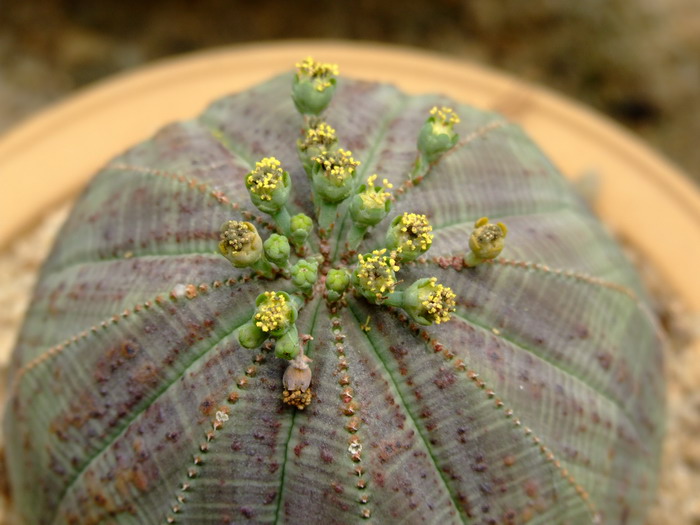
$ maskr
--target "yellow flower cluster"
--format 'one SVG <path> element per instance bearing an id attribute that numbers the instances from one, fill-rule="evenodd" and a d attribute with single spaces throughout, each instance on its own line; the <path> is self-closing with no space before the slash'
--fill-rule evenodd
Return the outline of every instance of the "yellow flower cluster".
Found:
<path id="1" fill-rule="evenodd" d="M 439 123 L 444 126 L 449 127 L 460 122 L 459 116 L 455 113 L 453 109 L 445 106 L 441 107 L 434 106 L 430 111 L 431 116 L 435 118 L 437 123 Z"/>
<path id="2" fill-rule="evenodd" d="M 285 296 L 280 293 L 267 291 L 264 294 L 266 299 L 258 306 L 257 311 L 254 316 L 255 324 L 258 327 L 264 332 L 270 332 L 278 329 L 284 324 L 289 322 L 291 314 L 291 308 Z"/>
<path id="3" fill-rule="evenodd" d="M 251 192 L 255 193 L 262 200 L 271 200 L 273 191 L 277 189 L 283 182 L 283 177 L 284 173 L 279 160 L 274 157 L 267 157 L 256 163 L 255 169 L 247 176 L 247 184 Z"/>
<path id="4" fill-rule="evenodd" d="M 242 221 L 228 221 L 222 229 L 220 247 L 222 253 L 230 253 L 235 254 L 243 251 L 249 248 L 255 242 L 257 235 L 255 228 L 251 223 Z"/>
<path id="5" fill-rule="evenodd" d="M 456 308 L 455 300 L 456 296 L 451 289 L 440 284 L 436 284 L 437 279 L 433 277 L 429 280 L 431 290 L 429 295 L 421 304 L 432 319 L 435 324 L 439 324 L 450 320 L 450 315 Z"/>
<path id="6" fill-rule="evenodd" d="M 359 161 L 354 160 L 350 151 L 341 148 L 334 152 L 326 152 L 312 159 L 322 166 L 326 177 L 329 181 L 337 186 L 341 186 L 349 178 L 351 178 L 356 168 L 360 165 Z"/>
<path id="7" fill-rule="evenodd" d="M 408 213 L 404 213 L 401 218 L 400 226 L 401 236 L 401 244 L 398 246 L 397 251 L 416 251 L 425 252 L 430 248 L 433 239 L 432 228 L 426 216 L 422 214 Z"/>
<path id="8" fill-rule="evenodd" d="M 302 151 L 305 151 L 311 147 L 316 146 L 323 146 L 325 148 L 337 142 L 336 130 L 325 122 L 322 121 L 314 126 L 308 128 L 305 133 L 303 140 L 299 141 L 299 146 Z"/>
<path id="9" fill-rule="evenodd" d="M 339 73 L 339 69 L 337 64 L 316 62 L 312 57 L 306 57 L 303 61 L 296 64 L 296 67 L 299 75 L 309 77 L 315 80 L 315 89 L 318 91 L 322 91 L 331 86 L 330 78 L 337 76 Z"/>
<path id="10" fill-rule="evenodd" d="M 358 267 L 357 276 L 363 288 L 371 293 L 374 293 L 377 299 L 380 299 L 389 293 L 393 292 L 397 282 L 394 272 L 400 269 L 395 260 L 391 257 L 385 255 L 386 249 L 374 251 L 370 254 L 365 255 L 359 254 L 358 259 L 359 264 Z"/>
<path id="11" fill-rule="evenodd" d="M 363 204 L 368 208 L 375 208 L 384 207 L 385 203 L 392 196 L 387 190 L 393 188 L 393 186 L 385 177 L 382 181 L 382 187 L 375 187 L 374 182 L 378 176 L 375 174 L 369 177 L 368 177 L 365 191 L 359 194 Z"/>

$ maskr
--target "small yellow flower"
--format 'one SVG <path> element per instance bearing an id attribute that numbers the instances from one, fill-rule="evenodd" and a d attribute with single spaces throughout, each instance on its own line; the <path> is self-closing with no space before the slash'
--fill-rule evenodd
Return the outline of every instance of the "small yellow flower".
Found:
<path id="1" fill-rule="evenodd" d="M 246 179 L 246 184 L 250 191 L 255 194 L 262 200 L 272 200 L 272 193 L 283 184 L 284 171 L 281 167 L 280 161 L 274 157 L 267 157 L 256 163 L 255 169 L 249 173 Z"/>
<path id="2" fill-rule="evenodd" d="M 334 152 L 326 152 L 312 159 L 322 167 L 325 176 L 334 186 L 341 186 L 354 175 L 355 170 L 361 163 L 354 159 L 351 152 L 341 148 Z"/>
<path id="3" fill-rule="evenodd" d="M 393 188 L 393 186 L 385 177 L 382 181 L 382 186 L 375 186 L 374 181 L 379 177 L 375 174 L 367 178 L 366 190 L 359 194 L 363 204 L 367 209 L 378 208 L 384 208 L 386 201 L 391 198 L 391 194 L 387 190 Z"/>
<path id="4" fill-rule="evenodd" d="M 312 57 L 306 57 L 303 61 L 296 64 L 297 72 L 300 77 L 308 77 L 314 80 L 314 86 L 317 91 L 323 91 L 332 85 L 331 79 L 335 77 L 339 74 L 339 69 L 337 64 L 316 62 Z"/>
<path id="5" fill-rule="evenodd" d="M 439 107 L 435 106 L 430 110 L 430 115 L 422 127 L 418 139 L 418 147 L 421 157 L 421 165 L 423 170 L 451 148 L 454 147 L 459 139 L 459 135 L 454 130 L 454 125 L 460 122 L 458 115 L 449 107 Z"/>
<path id="6" fill-rule="evenodd" d="M 387 295 L 393 292 L 397 282 L 397 280 L 394 272 L 399 271 L 399 266 L 392 257 L 385 255 L 386 249 L 373 251 L 371 254 L 358 254 L 358 265 L 355 271 L 356 281 L 364 295 L 377 301 L 381 301 Z"/>
<path id="7" fill-rule="evenodd" d="M 431 109 L 430 113 L 436 123 L 438 123 L 446 127 L 451 127 L 456 124 L 460 122 L 460 118 L 454 111 L 452 108 L 444 106 L 439 108 L 435 106 Z"/>
<path id="8" fill-rule="evenodd" d="M 420 255 L 428 250 L 432 244 L 433 236 L 432 231 L 432 227 L 425 215 L 406 212 L 393 220 L 391 226 L 387 232 L 387 245 L 390 249 L 395 251 L 398 259 L 408 261 L 413 260 Z"/>
<path id="9" fill-rule="evenodd" d="M 321 151 L 326 150 L 337 142 L 336 130 L 323 121 L 319 121 L 305 130 L 303 139 L 299 140 L 298 146 L 301 151 L 306 151 L 311 148 L 317 148 Z"/>
<path id="10" fill-rule="evenodd" d="M 456 309 L 455 295 L 451 288 L 443 286 L 442 284 L 436 284 L 437 278 L 430 278 L 429 292 L 427 297 L 420 303 L 427 313 L 426 317 L 432 320 L 436 325 L 450 320 L 450 313 Z"/>
<path id="11" fill-rule="evenodd" d="M 439 324 L 450 320 L 450 315 L 456 308 L 456 296 L 450 288 L 438 283 L 435 277 L 429 278 L 422 278 L 413 283 L 403 294 L 403 307 L 416 322 L 423 325 Z"/>
<path id="12" fill-rule="evenodd" d="M 258 306 L 254 316 L 255 324 L 258 327 L 264 332 L 272 332 L 280 329 L 288 325 L 293 315 L 292 310 L 293 308 L 283 293 L 266 291 L 263 298 Z"/>

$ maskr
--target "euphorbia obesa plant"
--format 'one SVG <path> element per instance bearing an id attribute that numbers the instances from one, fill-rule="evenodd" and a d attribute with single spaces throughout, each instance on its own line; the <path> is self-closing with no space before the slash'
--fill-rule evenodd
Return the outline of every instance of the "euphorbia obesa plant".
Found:
<path id="1" fill-rule="evenodd" d="M 336 84 L 337 67 L 307 59 L 293 73 L 216 102 L 196 120 L 171 125 L 106 165 L 80 198 L 43 270 L 13 359 L 11 396 L 5 423 L 8 468 L 15 507 L 27 523 L 594 523 L 640 523 L 655 488 L 664 400 L 659 332 L 637 278 L 619 250 L 549 162 L 518 128 L 503 118 L 435 96 L 407 96 L 388 86 L 344 79 Z"/>

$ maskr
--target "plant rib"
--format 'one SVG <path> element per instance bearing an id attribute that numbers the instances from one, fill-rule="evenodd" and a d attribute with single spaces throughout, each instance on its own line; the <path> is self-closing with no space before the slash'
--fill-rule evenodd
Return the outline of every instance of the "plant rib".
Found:
<path id="1" fill-rule="evenodd" d="M 453 364 L 454 369 L 465 374 L 470 381 L 486 394 L 487 398 L 493 401 L 497 409 L 502 409 L 505 417 L 511 421 L 515 427 L 522 430 L 525 435 L 533 444 L 537 446 L 545 459 L 554 466 L 559 475 L 571 485 L 577 494 L 584 503 L 591 516 L 592 524 L 600 524 L 600 515 L 586 490 L 562 464 L 549 447 L 528 427 L 516 416 L 512 408 L 507 407 L 504 402 L 496 394 L 480 377 L 476 371 L 470 369 L 465 363 L 458 359 Z M 446 347 L 436 339 L 432 338 L 427 331 L 409 320 L 406 315 L 390 307 L 388 311 L 419 339 L 423 342 L 426 347 L 441 355 L 446 362 L 450 362 L 454 358 L 454 354 Z"/>
<path id="2" fill-rule="evenodd" d="M 372 349 L 376 358 L 382 366 L 390 380 L 394 390 L 405 413 L 416 429 L 418 435 L 432 463 L 434 469 L 440 478 L 452 504 L 456 510 L 462 524 L 465 525 L 469 522 L 469 518 L 465 513 L 461 505 L 458 504 L 457 498 L 449 484 L 432 451 L 424 432 L 418 424 L 417 419 L 408 407 L 409 405 L 398 388 L 396 380 L 389 370 L 388 366 L 382 358 L 377 350 L 374 342 L 367 332 L 362 330 L 369 347 Z M 349 310 L 359 324 L 365 322 L 354 308 L 350 305 Z M 389 311 L 393 311 L 392 307 L 388 307 Z"/>

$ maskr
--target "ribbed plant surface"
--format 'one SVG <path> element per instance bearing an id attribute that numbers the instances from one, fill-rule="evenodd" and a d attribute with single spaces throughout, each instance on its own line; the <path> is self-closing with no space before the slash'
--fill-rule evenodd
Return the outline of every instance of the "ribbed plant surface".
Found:
<path id="1" fill-rule="evenodd" d="M 655 488 L 664 400 L 660 338 L 638 279 L 617 247 L 548 160 L 519 128 L 498 115 L 455 104 L 439 96 L 406 96 L 393 87 L 343 79 L 325 116 L 358 161 L 358 180 L 376 173 L 394 183 L 394 200 L 390 217 L 368 233 L 358 252 L 381 248 L 388 220 L 404 211 L 426 214 L 434 228 L 433 248 L 415 262 L 402 265 L 400 277 L 406 282 L 433 275 L 458 295 L 451 321 L 427 327 L 416 325 L 401 309 L 374 305 L 350 292 L 340 306 L 327 304 L 318 286 L 298 315 L 299 332 L 313 336 L 305 352 L 312 360 L 313 403 L 303 412 L 280 402 L 285 362 L 273 356 L 268 345 L 256 350 L 241 348 L 234 333 L 252 316 L 255 298 L 265 290 L 294 291 L 288 278 L 265 279 L 249 269 L 236 269 L 217 252 L 220 225 L 230 219 L 254 222 L 264 239 L 276 227 L 250 203 L 243 179 L 261 157 L 276 156 L 293 176 L 290 212 L 314 215 L 310 187 L 295 150 L 302 122 L 289 96 L 291 76 L 284 75 L 250 90 L 215 102 L 196 120 L 173 124 L 107 164 L 81 196 L 42 272 L 12 363 L 13 384 L 5 425 L 13 501 L 27 523 L 339 523 L 640 523 Z M 450 103 L 460 115 L 460 142 L 436 162 L 419 185 L 407 182 L 416 154 L 416 137 L 431 107 Z M 470 269 L 460 264 L 475 220 L 485 215 L 508 224 L 507 246 L 499 258 Z M 327 240 L 322 243 L 315 228 L 308 249 L 326 255 L 322 268 L 351 267 L 355 260 L 344 244 L 351 225 L 343 203 Z"/>

